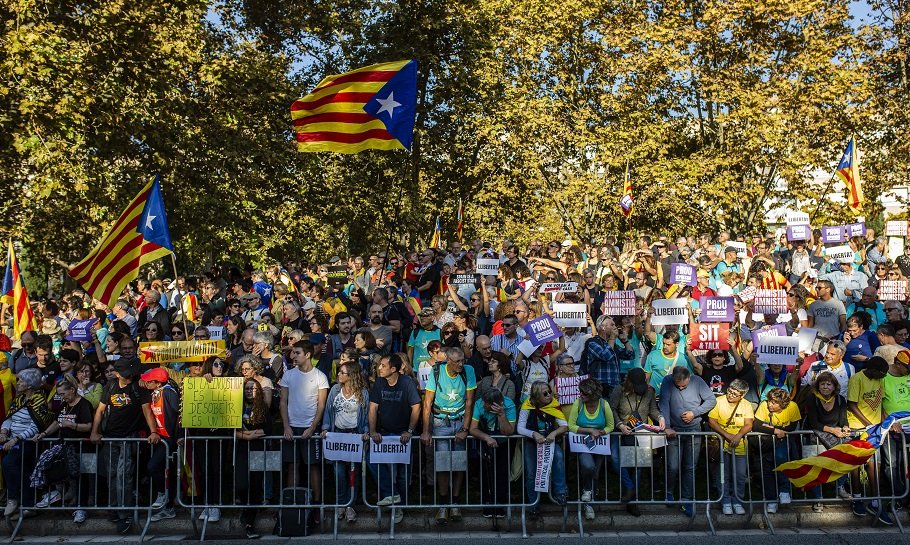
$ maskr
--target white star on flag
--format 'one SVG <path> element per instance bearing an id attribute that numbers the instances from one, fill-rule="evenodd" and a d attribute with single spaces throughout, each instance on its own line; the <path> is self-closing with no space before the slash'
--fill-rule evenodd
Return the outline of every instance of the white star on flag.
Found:
<path id="1" fill-rule="evenodd" d="M 154 229 L 152 224 L 153 220 L 158 216 L 156 216 L 149 214 L 147 217 L 146 224 L 146 228 L 150 230 Z"/>
<path id="2" fill-rule="evenodd" d="M 389 96 L 385 99 L 377 99 L 377 102 L 383 106 L 377 111 L 376 116 L 384 112 L 388 112 L 390 119 L 394 114 L 394 109 L 402 104 L 394 100 L 394 92 L 390 92 Z"/>

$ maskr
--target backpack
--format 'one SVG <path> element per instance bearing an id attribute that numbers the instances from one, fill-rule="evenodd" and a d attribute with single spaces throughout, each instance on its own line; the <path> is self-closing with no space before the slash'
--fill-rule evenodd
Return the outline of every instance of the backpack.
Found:
<path id="1" fill-rule="evenodd" d="M 273 534 L 282 537 L 303 537 L 308 536 L 316 530 L 317 526 L 314 519 L 315 511 L 309 508 L 279 508 Z M 308 505 L 312 502 L 310 488 L 292 487 L 283 489 L 281 495 L 281 505 Z"/>

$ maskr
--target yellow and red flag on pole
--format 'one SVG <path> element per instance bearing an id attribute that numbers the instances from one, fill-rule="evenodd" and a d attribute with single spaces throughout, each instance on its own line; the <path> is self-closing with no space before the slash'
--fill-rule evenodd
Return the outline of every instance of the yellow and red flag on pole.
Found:
<path id="1" fill-rule="evenodd" d="M 13 334 L 14 338 L 19 338 L 24 331 L 37 330 L 37 324 L 28 295 L 11 240 L 8 244 L 8 255 L 0 302 L 8 304 L 12 307 L 14 322 Z"/>
<path id="2" fill-rule="evenodd" d="M 324 78 L 309 94 L 295 101 L 291 106 L 291 116 L 297 136 L 298 152 L 326 152 L 357 153 L 370 149 L 388 150 L 399 149 L 411 150 L 416 109 L 417 63 L 413 59 L 372 65 L 349 72 Z"/>
<path id="3" fill-rule="evenodd" d="M 459 198 L 456 220 L 456 237 L 459 242 L 463 244 L 463 211 L 462 200 L 463 199 Z"/>
<path id="4" fill-rule="evenodd" d="M 855 137 L 852 136 L 839 162 L 836 173 L 839 178 L 845 183 L 847 190 L 848 206 L 854 210 L 861 210 L 864 199 L 859 171 L 858 150 L 855 143 Z"/>
<path id="5" fill-rule="evenodd" d="M 435 249 L 440 247 L 441 241 L 441 230 L 440 219 L 438 215 L 435 222 L 434 231 L 430 242 L 429 247 Z"/>
<path id="6" fill-rule="evenodd" d="M 620 205 L 623 215 L 628 219 L 630 218 L 634 210 L 634 203 L 632 195 L 632 189 L 628 163 L 627 162 L 624 178 L 624 188 L 623 195 L 620 200 Z"/>
<path id="7" fill-rule="evenodd" d="M 141 266 L 173 252 L 171 240 L 158 177 L 156 176 L 131 202 L 94 249 L 79 263 L 69 270 L 69 275 L 93 297 L 111 308 L 126 285 L 137 277 Z"/>

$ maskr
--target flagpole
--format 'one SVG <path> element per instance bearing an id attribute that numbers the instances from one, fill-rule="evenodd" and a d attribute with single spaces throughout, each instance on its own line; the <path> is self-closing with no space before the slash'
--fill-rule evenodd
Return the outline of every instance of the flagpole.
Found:
<path id="1" fill-rule="evenodd" d="M 185 335 L 185 340 L 190 340 L 188 332 L 187 323 L 187 317 L 182 307 L 179 310 L 183 317 L 182 323 Z M 176 285 L 178 275 L 177 270 L 175 254 L 172 250 L 171 254 L 171 258 L 174 274 L 174 281 Z M 181 307 L 183 306 L 183 301 L 181 298 Z"/>
<path id="2" fill-rule="evenodd" d="M 819 199 L 817 206 L 815 210 L 810 218 L 810 224 L 814 223 L 814 221 L 819 211 L 822 204 L 823 200 L 826 196 L 830 190 L 837 175 L 837 170 L 834 171 L 826 185 L 824 192 L 820 194 Z"/>

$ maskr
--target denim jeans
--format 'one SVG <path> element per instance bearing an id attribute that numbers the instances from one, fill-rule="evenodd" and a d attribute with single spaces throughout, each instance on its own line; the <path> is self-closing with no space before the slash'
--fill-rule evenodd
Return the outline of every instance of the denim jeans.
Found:
<path id="1" fill-rule="evenodd" d="M 379 464 L 369 463 L 369 468 L 374 478 L 378 483 L 379 495 L 378 499 L 380 500 L 390 496 L 397 495 L 401 497 L 402 503 L 407 503 L 408 480 L 409 480 L 410 466 L 406 464 Z"/>
<path id="2" fill-rule="evenodd" d="M 7 495 L 8 499 L 20 501 L 23 507 L 34 507 L 36 491 L 31 484 L 31 476 L 37 462 L 37 444 L 29 440 L 19 440 L 12 449 L 3 456 L 2 463 L 3 476 L 7 487 Z"/>
<path id="3" fill-rule="evenodd" d="M 334 470 L 336 493 L 336 504 L 343 505 L 351 501 L 351 486 L 350 477 L 352 470 L 352 465 L 354 465 L 353 476 L 353 488 L 354 486 L 352 506 L 356 503 L 360 480 L 359 470 L 358 472 L 359 464 L 353 464 L 346 462 L 333 462 Z M 386 497 L 384 494 L 380 499 Z"/>
<path id="4" fill-rule="evenodd" d="M 695 468 L 700 458 L 703 436 L 694 435 L 677 435 L 668 439 L 666 456 L 667 470 L 666 491 L 671 494 L 678 478 L 680 483 L 680 500 L 690 500 L 694 499 Z M 690 430 L 678 430 L 681 431 L 698 431 L 696 427 Z M 683 471 L 680 477 L 680 467 Z"/>
<path id="5" fill-rule="evenodd" d="M 534 483 L 536 474 L 537 462 L 537 442 L 529 440 L 524 442 L 523 447 L 523 457 L 524 469 L 528 499 L 529 503 L 536 503 L 539 494 L 534 489 Z M 566 494 L 568 490 L 565 468 L 565 459 L 562 449 L 556 444 L 554 444 L 553 462 L 551 469 L 551 487 L 554 494 Z"/>
<path id="6" fill-rule="evenodd" d="M 789 480 L 783 472 L 774 471 L 774 467 L 800 457 L 796 448 L 796 442 L 789 436 L 783 439 L 779 439 L 770 434 L 758 437 L 760 448 L 764 493 L 764 499 L 776 501 L 780 493 L 791 493 L 791 486 Z"/>
<path id="7" fill-rule="evenodd" d="M 748 470 L 748 457 L 744 454 L 740 455 L 731 453 L 723 449 L 722 453 L 724 465 L 725 481 L 723 485 L 723 495 L 722 504 L 742 504 L 743 498 L 745 498 L 745 486 Z"/>
<path id="8" fill-rule="evenodd" d="M 634 480 L 632 476 L 632 470 L 627 467 L 621 467 L 621 448 L 622 444 L 621 437 L 617 435 L 611 435 L 611 453 L 610 460 L 611 466 L 615 473 L 619 473 L 623 492 L 632 491 L 637 493 L 637 484 L 640 480 L 641 474 L 641 470 L 636 468 Z M 629 444 L 634 446 L 634 436 L 628 436 L 633 442 Z"/>
<path id="9" fill-rule="evenodd" d="M 587 453 L 577 453 L 579 469 L 580 486 L 582 491 L 593 491 L 596 487 L 596 481 L 605 460 L 606 456 L 602 455 Z"/>
<path id="10" fill-rule="evenodd" d="M 108 501 L 110 507 L 131 507 L 135 505 L 135 459 L 134 455 L 137 443 L 111 441 L 103 444 L 101 451 L 101 461 L 99 469 L 108 482 Z M 121 511 L 119 515 L 121 519 L 130 517 L 130 511 Z"/>
<path id="11" fill-rule="evenodd" d="M 886 479 L 890 486 L 892 495 L 897 496 L 902 496 L 905 492 L 905 479 L 902 471 L 904 454 L 903 449 L 904 443 L 900 433 L 889 432 L 886 436 L 883 433 L 882 444 L 879 450 L 882 458 L 882 468 L 881 475 Z"/>

